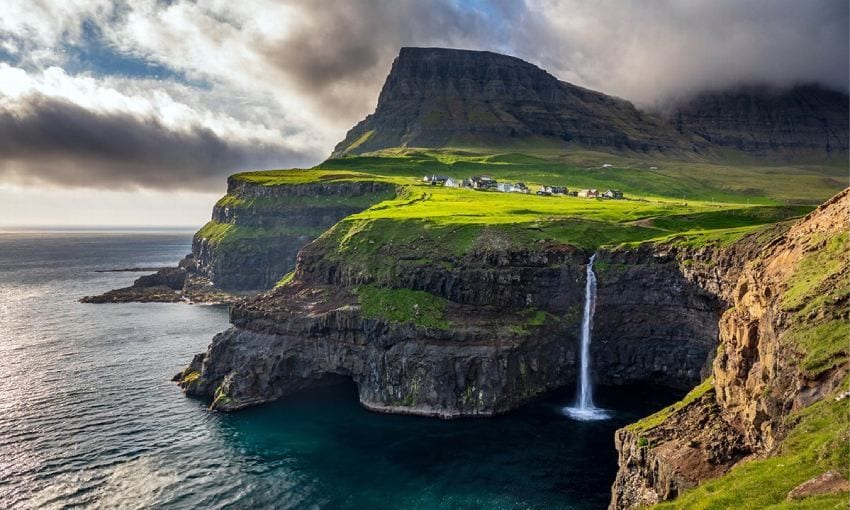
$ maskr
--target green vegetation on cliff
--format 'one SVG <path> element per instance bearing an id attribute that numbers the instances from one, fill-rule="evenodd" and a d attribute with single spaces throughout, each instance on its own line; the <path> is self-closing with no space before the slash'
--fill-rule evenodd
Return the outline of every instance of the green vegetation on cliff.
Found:
<path id="1" fill-rule="evenodd" d="M 271 237 L 290 236 L 303 236 L 318 237 L 325 229 L 318 227 L 304 227 L 284 225 L 277 225 L 273 227 L 253 227 L 237 225 L 232 223 L 222 223 L 215 221 L 209 221 L 194 235 L 199 238 L 206 239 L 211 245 L 219 245 L 225 243 L 232 246 L 238 246 L 246 250 L 259 250 L 263 241 Z"/>
<path id="2" fill-rule="evenodd" d="M 639 433 L 647 431 L 661 424 L 674 413 L 680 410 L 706 394 L 714 391 L 713 380 L 709 378 L 693 389 L 684 397 L 679 401 L 669 406 L 626 427 L 628 430 Z"/>
<path id="3" fill-rule="evenodd" d="M 357 293 L 363 315 L 367 318 L 380 318 L 399 323 L 411 323 L 424 327 L 429 327 L 441 329 L 448 329 L 450 324 L 444 317 L 446 300 L 427 292 L 402 289 L 383 288 L 370 285 L 358 287 Z"/>
<path id="4" fill-rule="evenodd" d="M 632 156 L 573 150 L 567 153 L 542 146 L 520 152 L 443 149 L 389 149 L 365 155 L 328 160 L 315 168 L 240 173 L 231 177 L 232 191 L 218 202 L 216 216 L 195 235 L 213 247 L 213 255 L 229 260 L 249 253 L 265 261 L 284 243 L 292 244 L 292 253 L 285 259 L 294 261 L 294 252 L 339 220 L 324 239 L 333 247 L 329 255 L 376 276 L 376 281 L 391 285 L 398 273 L 425 264 L 451 265 L 488 239 L 496 238 L 515 246 L 533 248 L 537 243 L 556 242 L 590 250 L 626 243 L 669 242 L 691 245 L 728 244 L 763 226 L 801 216 L 840 187 L 839 170 L 831 166 L 796 167 L 746 163 L 729 165 L 647 159 L 646 155 Z M 463 178 L 475 175 L 489 175 L 502 181 L 527 183 L 532 194 L 486 192 L 426 185 L 421 177 L 434 174 Z M 628 200 L 606 200 L 533 194 L 540 185 L 563 185 L 573 190 L 590 187 L 622 189 Z M 271 285 L 293 268 L 269 261 L 267 273 L 255 279 Z M 346 187 L 373 183 L 384 185 L 383 192 L 345 193 Z M 321 222 L 306 222 L 306 216 L 323 217 Z"/>
<path id="5" fill-rule="evenodd" d="M 830 195 L 839 185 L 837 169 L 830 166 L 799 167 L 670 161 L 576 150 L 567 153 L 543 146 L 520 153 L 489 150 L 424 149 L 389 149 L 365 155 L 328 160 L 315 168 L 240 173 L 233 176 L 234 191 L 217 202 L 218 216 L 197 233 L 219 253 L 255 253 L 267 259 L 263 246 L 273 247 L 288 239 L 302 244 L 320 236 L 331 224 L 305 224 L 301 216 L 322 209 L 343 220 L 328 233 L 326 241 L 335 246 L 329 255 L 382 277 L 390 285 L 396 272 L 426 263 L 451 264 L 486 239 L 499 238 L 515 246 L 533 247 L 537 242 L 558 242 L 590 250 L 624 243 L 673 242 L 691 245 L 729 243 L 765 225 L 798 217 L 810 211 L 811 205 Z M 482 174 L 507 182 L 525 182 L 533 192 L 527 195 L 430 186 L 422 182 L 422 176 L 433 174 L 462 178 Z M 622 189 L 628 200 L 608 200 L 534 195 L 539 185 L 562 185 L 573 190 L 586 187 Z M 351 194 L 341 191 L 349 182 L 386 184 L 384 192 Z M 275 189 L 264 192 L 241 192 L 243 186 Z M 374 259 L 381 256 L 390 262 L 379 268 Z M 292 267 L 274 270 L 278 279 Z M 298 192 L 286 192 L 288 186 L 298 186 Z M 317 192 L 303 191 L 314 184 Z"/>
<path id="6" fill-rule="evenodd" d="M 850 320 L 842 304 L 850 301 L 850 287 L 846 284 L 849 276 L 847 259 L 848 233 L 843 233 L 822 239 L 823 248 L 798 263 L 792 276 L 782 300 L 783 310 L 793 313 L 794 326 L 784 335 L 784 341 L 796 347 L 803 357 L 800 363 L 803 370 L 813 378 L 837 365 L 845 363 L 850 355 L 850 346 L 847 341 L 850 334 Z"/>
<path id="7" fill-rule="evenodd" d="M 795 502 L 786 501 L 786 495 L 794 488 L 806 480 L 830 470 L 837 470 L 846 478 L 849 474 L 850 458 L 847 445 L 850 435 L 850 417 L 847 399 L 836 401 L 833 395 L 791 416 L 787 419 L 793 426 L 788 436 L 781 445 L 778 454 L 767 459 L 746 461 L 734 467 L 730 472 L 719 478 L 702 483 L 699 487 L 685 492 L 673 501 L 655 506 L 660 509 L 747 509 L 751 510 L 797 508 L 820 509 L 847 509 L 848 493 L 810 498 Z"/>
<path id="8" fill-rule="evenodd" d="M 364 155 L 331 159 L 319 165 L 313 172 L 324 172 L 322 179 L 335 173 L 370 174 L 391 177 L 420 177 L 433 174 L 462 178 L 483 174 L 502 180 L 583 188 L 619 189 L 631 196 L 664 197 L 680 201 L 726 202 L 756 205 L 787 203 L 817 204 L 843 188 L 847 169 L 845 160 L 838 164 L 794 166 L 753 161 L 731 161 L 725 164 L 696 161 L 676 161 L 665 158 L 653 159 L 646 156 L 615 155 L 584 150 L 526 149 L 522 152 L 501 152 L 490 149 L 424 149 L 402 148 L 384 150 Z"/>

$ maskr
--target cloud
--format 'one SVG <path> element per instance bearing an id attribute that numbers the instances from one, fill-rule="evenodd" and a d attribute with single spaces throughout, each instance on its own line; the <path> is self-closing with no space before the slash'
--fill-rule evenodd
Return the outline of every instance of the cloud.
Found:
<path id="1" fill-rule="evenodd" d="M 539 65 L 563 80 L 629 99 L 644 107 L 706 88 L 722 88 L 750 81 L 781 85 L 815 81 L 847 91 L 848 80 L 848 5 L 846 0 L 687 0 L 473 0 L 352 0 L 337 2 L 254 0 L 245 2 L 170 0 L 40 2 L 9 1 L 0 20 L 0 133 L 0 179 L 98 187 L 208 187 L 231 171 L 265 166 L 282 167 L 316 163 L 326 156 L 349 127 L 373 110 L 383 80 L 401 46 L 436 46 L 491 50 L 511 54 Z"/>
<path id="2" fill-rule="evenodd" d="M 157 118 L 124 112 L 97 113 L 65 100 L 37 95 L 28 95 L 16 111 L 4 110 L 0 112 L 0 180 L 16 183 L 34 184 L 47 183 L 71 187 L 87 187 L 117 189 L 145 188 L 171 190 L 214 190 L 223 188 L 223 177 L 235 171 L 276 167 L 276 163 L 282 160 L 305 162 L 309 157 L 257 139 L 229 140 L 221 137 L 208 128 L 197 125 L 178 130 L 170 128 Z"/>
<path id="3" fill-rule="evenodd" d="M 561 78 L 626 98 L 642 105 L 707 89 L 717 89 L 745 83 L 756 83 L 786 86 L 801 82 L 818 82 L 846 92 L 848 86 L 849 32 L 848 2 L 841 0 L 818 0 L 807 2 L 792 0 L 754 0 L 743 2 L 735 0 L 689 1 L 661 0 L 631 1 L 600 0 L 591 3 L 577 0 L 543 0 L 529 3 L 529 29 L 520 32 L 516 45 L 524 55 L 538 55 L 539 62 Z"/>
<path id="4" fill-rule="evenodd" d="M 40 73 L 33 73 L 0 63 L 0 182 L 32 183 L 119 189 L 135 188 L 208 190 L 221 189 L 224 175 L 241 170 L 312 164 L 321 157 L 323 150 L 294 134 L 288 136 L 259 122 L 242 120 L 209 108 L 205 102 L 193 102 L 191 98 L 195 90 L 189 87 L 151 81 L 69 75 L 59 68 L 51 67 Z M 219 92 L 209 91 L 207 96 L 218 97 Z"/>

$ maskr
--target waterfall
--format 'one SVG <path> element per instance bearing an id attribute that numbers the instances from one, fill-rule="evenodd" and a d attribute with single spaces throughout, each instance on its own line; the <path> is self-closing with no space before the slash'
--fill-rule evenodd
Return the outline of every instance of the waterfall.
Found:
<path id="1" fill-rule="evenodd" d="M 581 327 L 580 354 L 577 401 L 575 406 L 564 408 L 565 413 L 574 419 L 583 421 L 605 419 L 609 416 L 605 410 L 597 408 L 593 403 L 592 384 L 590 377 L 590 352 L 589 348 L 592 336 L 592 328 L 596 302 L 596 276 L 593 270 L 593 263 L 597 254 L 593 254 L 586 267 L 586 278 L 584 308 Z"/>

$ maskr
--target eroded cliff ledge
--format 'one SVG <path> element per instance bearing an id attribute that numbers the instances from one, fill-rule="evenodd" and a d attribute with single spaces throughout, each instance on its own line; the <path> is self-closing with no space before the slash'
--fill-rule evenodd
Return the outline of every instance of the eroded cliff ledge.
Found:
<path id="1" fill-rule="evenodd" d="M 681 496 L 677 504 L 685 506 L 696 501 L 714 501 L 718 507 L 737 507 L 745 500 L 751 508 L 780 503 L 799 484 L 825 476 L 845 478 L 845 484 L 832 484 L 821 493 L 807 489 L 808 496 L 819 496 L 818 505 L 829 509 L 846 502 L 848 419 L 847 397 L 848 369 L 848 303 L 847 222 L 850 217 L 850 195 L 846 189 L 781 235 L 770 241 L 742 268 L 729 294 L 731 306 L 719 320 L 720 348 L 713 364 L 712 377 L 679 403 L 616 433 L 620 467 L 612 493 L 611 509 L 638 508 Z"/>
<path id="2" fill-rule="evenodd" d="M 199 272 L 211 280 L 218 288 L 234 291 L 254 290 L 259 291 L 269 289 L 294 268 L 296 256 L 300 249 L 341 219 L 394 196 L 395 185 L 374 180 L 340 180 L 351 175 L 323 175 L 318 182 L 288 182 L 286 171 L 280 173 L 264 172 L 262 177 L 254 177 L 250 174 L 238 174 L 228 179 L 228 193 L 214 207 L 211 221 L 194 236 L 192 250 Z"/>
<path id="3" fill-rule="evenodd" d="M 356 381 L 362 404 L 374 410 L 444 417 L 490 415 L 508 411 L 549 390 L 575 383 L 580 315 L 584 299 L 584 269 L 591 252 L 552 241 L 522 244 L 498 229 L 483 229 L 464 253 L 452 253 L 448 236 L 422 236 L 409 243 L 388 243 L 375 248 L 366 241 L 362 248 L 377 250 L 358 257 L 349 235 L 357 229 L 356 220 L 346 220 L 302 250 L 291 282 L 232 308 L 233 328 L 217 336 L 206 353 L 200 354 L 177 378 L 187 393 L 210 399 L 212 409 L 231 410 L 277 399 L 302 389 L 346 377 Z M 599 291 L 593 351 L 595 379 L 604 384 L 624 384 L 649 381 L 684 390 L 700 382 L 715 351 L 722 299 L 700 285 L 720 287 L 736 267 L 718 253 L 713 272 L 686 264 L 694 250 L 670 245 L 646 245 L 601 251 L 598 260 Z M 353 250 L 342 257 L 341 245 Z"/>

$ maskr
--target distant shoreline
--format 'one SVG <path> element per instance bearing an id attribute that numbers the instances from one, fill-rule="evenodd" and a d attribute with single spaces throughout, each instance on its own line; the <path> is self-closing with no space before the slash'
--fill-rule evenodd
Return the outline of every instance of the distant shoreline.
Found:
<path id="1" fill-rule="evenodd" d="M 48 225 L 44 226 L 36 225 L 34 226 L 0 226 L 0 234 L 17 234 L 70 233 L 148 233 L 146 234 L 157 233 L 171 234 L 178 233 L 195 233 L 201 226 L 122 226 L 118 225 L 112 226 L 76 226 Z"/>

